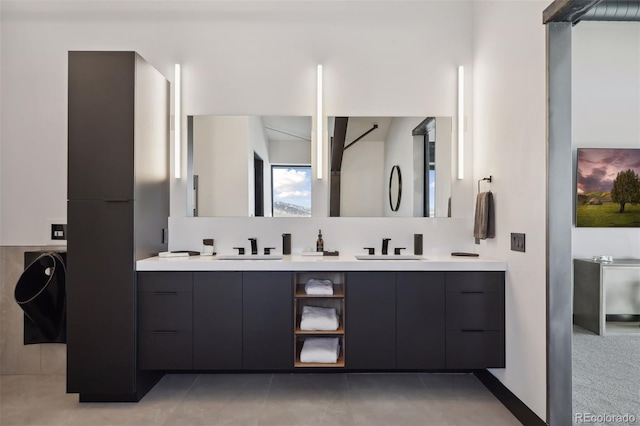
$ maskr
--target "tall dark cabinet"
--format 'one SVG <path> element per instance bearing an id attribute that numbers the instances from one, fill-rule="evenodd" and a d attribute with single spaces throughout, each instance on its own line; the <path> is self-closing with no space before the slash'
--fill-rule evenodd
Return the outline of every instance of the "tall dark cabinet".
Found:
<path id="1" fill-rule="evenodd" d="M 162 377 L 157 373 L 139 371 L 136 361 L 136 285 L 135 262 L 167 249 L 166 232 L 169 209 L 168 150 L 169 120 L 169 84 L 163 76 L 135 52 L 69 52 L 68 63 L 68 233 L 67 284 L 68 311 L 67 352 L 67 392 L 80 394 L 80 401 L 137 401 Z"/>

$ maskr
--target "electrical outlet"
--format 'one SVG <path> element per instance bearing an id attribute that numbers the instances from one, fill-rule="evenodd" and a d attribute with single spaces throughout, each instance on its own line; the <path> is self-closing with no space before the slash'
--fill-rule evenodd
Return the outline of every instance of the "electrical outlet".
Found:
<path id="1" fill-rule="evenodd" d="M 51 224 L 51 240 L 66 240 L 67 234 L 67 225 L 65 224 Z"/>
<path id="2" fill-rule="evenodd" d="M 511 251 L 525 252 L 525 234 L 523 233 L 511 233 Z"/>

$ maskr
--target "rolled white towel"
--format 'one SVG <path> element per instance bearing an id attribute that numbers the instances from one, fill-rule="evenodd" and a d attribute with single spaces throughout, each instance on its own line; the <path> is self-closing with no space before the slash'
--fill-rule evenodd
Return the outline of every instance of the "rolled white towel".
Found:
<path id="1" fill-rule="evenodd" d="M 333 284 L 331 280 L 327 279 L 317 279 L 311 278 L 305 285 L 305 290 L 306 294 L 315 295 L 333 295 Z"/>
<path id="2" fill-rule="evenodd" d="M 305 340 L 300 355 L 300 361 L 304 363 L 336 363 L 339 355 L 339 338 L 316 338 L 310 337 Z"/>
<path id="3" fill-rule="evenodd" d="M 308 306 L 303 306 L 300 328 L 302 330 L 311 330 L 322 331 L 337 330 L 339 323 L 337 314 L 335 308 L 327 308 Z"/>

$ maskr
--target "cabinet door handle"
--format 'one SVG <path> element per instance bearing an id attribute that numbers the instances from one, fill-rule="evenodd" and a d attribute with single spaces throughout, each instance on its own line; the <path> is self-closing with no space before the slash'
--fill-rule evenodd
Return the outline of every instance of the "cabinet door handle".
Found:
<path id="1" fill-rule="evenodd" d="M 463 329 L 460 331 L 465 332 L 483 332 L 486 330 L 482 329 Z"/>
<path id="2" fill-rule="evenodd" d="M 482 291 L 461 291 L 461 294 L 483 294 L 486 292 Z"/>
<path id="3" fill-rule="evenodd" d="M 177 295 L 177 291 L 159 291 L 152 293 L 155 295 Z"/>
<path id="4" fill-rule="evenodd" d="M 153 333 L 156 334 L 176 334 L 177 332 L 177 330 L 154 330 Z"/>

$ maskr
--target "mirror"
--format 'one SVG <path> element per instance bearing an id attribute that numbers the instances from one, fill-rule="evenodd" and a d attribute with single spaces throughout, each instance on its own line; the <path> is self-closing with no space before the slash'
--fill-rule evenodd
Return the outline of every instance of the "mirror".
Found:
<path id="1" fill-rule="evenodd" d="M 394 165 L 391 171 L 389 182 L 389 203 L 391 210 L 395 212 L 398 211 L 400 205 L 402 193 L 402 180 L 401 173 L 400 169 L 398 165 Z"/>
<path id="2" fill-rule="evenodd" d="M 451 209 L 453 164 L 451 159 L 452 117 L 351 117 L 329 117 L 328 125 L 331 175 L 320 183 L 329 186 L 329 216 L 364 217 L 465 217 L 466 202 L 460 197 L 467 193 L 456 184 L 453 216 Z M 189 214 L 195 216 L 258 216 L 311 217 L 312 193 L 311 156 L 312 118 L 308 116 L 202 116 L 188 116 L 188 144 L 187 201 Z M 395 164 L 403 175 L 401 200 L 394 211 L 395 203 L 389 203 L 389 177 Z M 326 205 L 321 199 L 319 206 Z"/>
<path id="3" fill-rule="evenodd" d="M 312 120 L 310 116 L 188 116 L 188 188 L 187 195 L 188 211 L 195 216 L 275 216 L 303 217 L 311 216 L 311 142 Z"/>
<path id="4" fill-rule="evenodd" d="M 452 171 L 451 145 L 452 139 L 452 117 L 362 117 L 350 116 L 346 117 L 329 117 L 328 128 L 329 133 L 331 170 L 330 185 L 330 216 L 368 217 L 451 217 Z M 400 169 L 405 174 L 405 180 L 400 184 Z M 394 174 L 397 170 L 397 187 Z"/>

